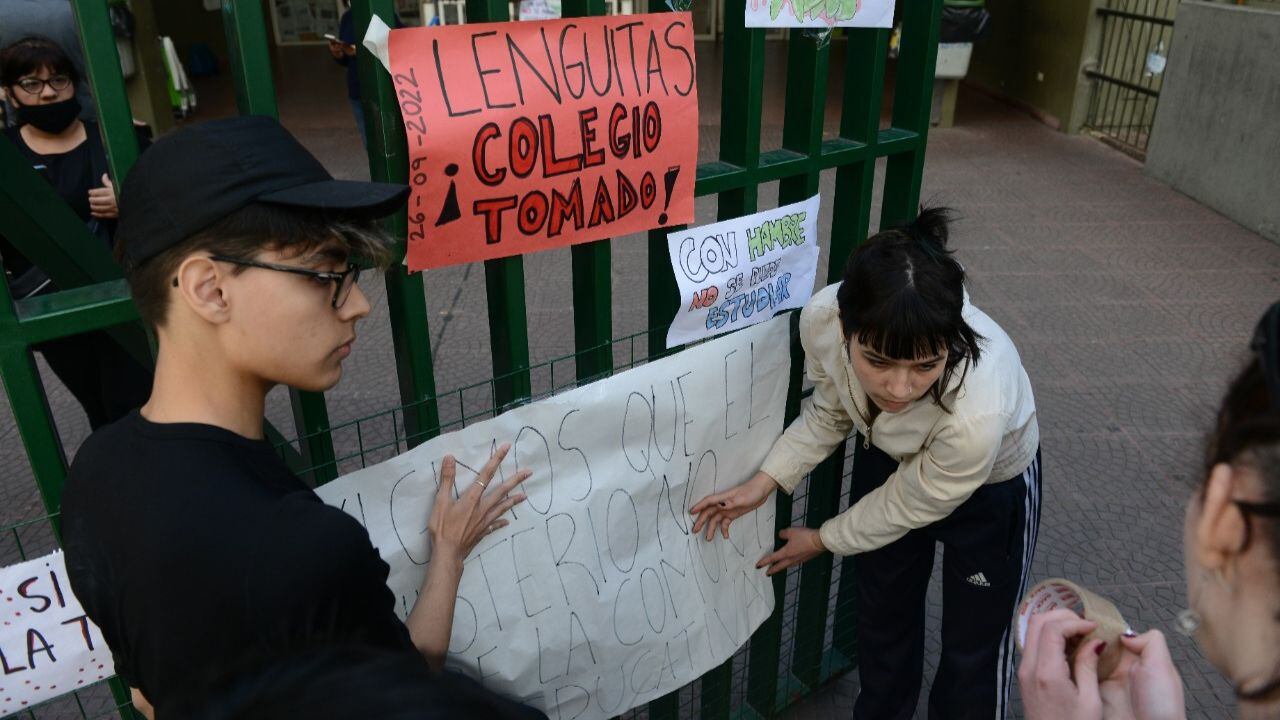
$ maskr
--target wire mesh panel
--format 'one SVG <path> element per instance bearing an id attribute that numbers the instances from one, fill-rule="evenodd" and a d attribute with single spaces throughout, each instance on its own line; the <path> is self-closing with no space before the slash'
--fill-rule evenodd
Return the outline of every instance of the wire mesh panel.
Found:
<path id="1" fill-rule="evenodd" d="M 1085 72 L 1093 82 L 1086 126 L 1114 145 L 1138 157 L 1145 157 L 1162 83 L 1165 60 L 1169 52 L 1178 0 L 1108 0 L 1097 11 L 1102 27 L 1097 66 Z"/>
<path id="2" fill-rule="evenodd" d="M 766 30 L 744 28 L 745 3 L 728 0 L 725 13 L 718 154 L 697 167 L 696 195 L 716 204 L 717 217 L 726 219 L 758 211 L 761 190 L 777 183 L 777 204 L 800 201 L 818 192 L 824 170 L 835 175 L 826 282 L 838 281 L 845 256 L 871 228 L 877 161 L 885 161 L 879 224 L 893 224 L 912 216 L 919 201 L 942 0 L 902 3 L 902 37 L 892 90 L 892 120 L 883 127 L 888 30 L 838 30 L 845 47 L 838 131 L 824 137 L 832 48 L 796 31 L 787 38 L 781 144 L 762 148 L 766 90 Z M 574 353 L 547 362 L 531 364 L 523 257 L 484 262 L 493 373 L 488 381 L 440 393 L 436 387 L 424 277 L 394 262 L 384 275 L 400 402 L 396 407 L 334 427 L 323 394 L 291 392 L 293 431 L 266 430 L 292 469 L 317 484 L 389 458 L 438 435 L 664 355 L 667 323 L 679 303 L 663 229 L 647 233 L 647 330 L 617 338 L 612 327 L 612 241 L 602 240 L 571 249 Z M 0 283 L 0 373 L 44 511 L 24 517 L 0 516 L 0 561 L 7 564 L 42 554 L 57 546 L 60 494 L 68 462 L 31 349 L 38 342 L 104 328 L 136 355 L 148 356 L 148 344 L 119 272 L 45 183 L 39 182 L 8 141 L 0 138 L 0 232 L 55 279 L 60 292 L 17 302 Z M 682 689 L 627 714 L 631 717 L 669 718 L 771 717 L 856 661 L 852 564 L 826 556 L 774 578 L 776 611 L 734 657 Z M 123 177 L 137 156 L 119 66 L 106 17 L 106 0 L 74 0 L 114 175 Z M 261 3 L 255 0 L 222 0 L 222 16 L 240 113 L 278 114 Z M 362 48 L 358 58 L 371 179 L 405 183 L 410 169 L 403 128 L 389 74 Z M 790 496 L 778 494 L 777 530 L 800 522 L 813 528 L 848 506 L 851 456 L 843 446 Z M 90 717 L 130 712 L 122 684 L 90 688 L 25 712 L 31 718 Z M 802 355 L 793 322 L 788 421 L 798 414 L 802 397 Z M 353 0 L 357 36 L 375 15 L 393 17 L 395 0 Z M 508 20 L 507 0 L 467 0 L 469 22 Z M 605 0 L 564 0 L 565 16 L 605 15 Z M 407 218 L 403 210 L 383 222 L 404 252 Z M 664 0 L 650 0 L 649 12 L 667 11 Z"/>

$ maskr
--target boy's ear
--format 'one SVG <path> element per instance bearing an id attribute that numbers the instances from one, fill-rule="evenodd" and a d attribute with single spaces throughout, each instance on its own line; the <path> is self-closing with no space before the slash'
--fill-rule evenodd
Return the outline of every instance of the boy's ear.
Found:
<path id="1" fill-rule="evenodd" d="M 184 260 L 179 266 L 173 282 L 176 283 L 175 294 L 190 310 L 207 321 L 215 324 L 225 322 L 229 319 L 229 309 L 223 285 L 228 276 L 220 265 L 208 257 L 194 255 Z"/>

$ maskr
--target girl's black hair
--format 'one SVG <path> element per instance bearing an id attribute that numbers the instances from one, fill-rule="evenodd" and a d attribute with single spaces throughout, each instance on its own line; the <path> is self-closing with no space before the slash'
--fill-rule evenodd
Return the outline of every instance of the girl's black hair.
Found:
<path id="1" fill-rule="evenodd" d="M 849 256 L 837 298 L 845 343 L 856 336 L 860 343 L 891 359 L 911 360 L 937 356 L 945 350 L 949 353 L 944 371 L 928 392 L 935 402 L 948 412 L 941 396 L 957 369 L 966 361 L 977 363 L 982 339 L 963 318 L 965 272 L 947 248 L 948 226 L 954 213 L 948 208 L 923 208 L 915 220 L 877 232 Z"/>
<path id="2" fill-rule="evenodd" d="M 21 38 L 5 47 L 0 53 L 0 85 L 11 88 L 23 77 L 37 72 L 43 68 L 47 68 L 54 74 L 67 75 L 75 85 L 80 82 L 79 72 L 64 49 L 54 41 L 46 37 L 33 35 Z"/>

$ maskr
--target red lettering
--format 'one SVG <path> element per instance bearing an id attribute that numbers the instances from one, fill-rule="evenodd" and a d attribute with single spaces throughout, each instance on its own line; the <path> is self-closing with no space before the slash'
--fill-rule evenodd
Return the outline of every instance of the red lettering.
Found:
<path id="1" fill-rule="evenodd" d="M 535 167 L 537 158 L 538 136 L 537 128 L 532 121 L 527 118 L 518 118 L 511 124 L 509 140 L 510 168 L 513 174 L 521 178 L 528 177 Z"/>
<path id="2" fill-rule="evenodd" d="M 506 168 L 490 171 L 486 164 L 486 147 L 489 141 L 501 137 L 501 132 L 496 123 L 491 122 L 484 125 L 477 134 L 473 147 L 472 161 L 475 174 L 485 185 L 494 186 L 499 184 L 506 178 Z"/>
<path id="3" fill-rule="evenodd" d="M 626 132 L 619 133 L 619 125 L 625 122 L 627 118 L 627 110 L 620 102 L 611 109 L 608 127 L 608 144 L 613 155 L 619 159 L 624 159 L 630 150 L 631 136 Z"/>
<path id="4" fill-rule="evenodd" d="M 548 237 L 555 237 L 560 234 L 566 219 L 572 219 L 574 230 L 581 230 L 583 226 L 584 214 L 584 206 L 580 179 L 575 179 L 566 198 L 556 190 L 552 191 L 551 202 L 547 227 Z"/>
<path id="5" fill-rule="evenodd" d="M 598 115 L 596 108 L 589 108 L 579 112 L 580 131 L 583 145 L 584 167 L 592 167 L 603 164 L 606 158 L 604 149 L 593 149 L 592 146 L 597 136 L 596 130 L 590 126 L 597 119 Z"/>
<path id="6" fill-rule="evenodd" d="M 546 222 L 548 214 L 548 201 L 546 195 L 536 189 L 524 196 L 520 202 L 517 220 L 519 229 L 526 235 L 532 235 L 538 232 Z"/>
<path id="7" fill-rule="evenodd" d="M 617 202 L 618 218 L 624 217 L 637 207 L 638 203 L 638 197 L 635 187 L 622 171 L 616 171 L 617 181 Z"/>
<path id="8" fill-rule="evenodd" d="M 485 216 L 486 244 L 495 244 L 500 241 L 502 232 L 502 214 L 517 207 L 517 196 L 503 197 L 474 201 L 473 206 L 473 212 Z"/>
<path id="9" fill-rule="evenodd" d="M 640 197 L 643 208 L 647 209 L 652 206 L 656 199 L 656 180 L 651 172 L 646 171 L 642 177 L 640 188 Z"/>
<path id="10" fill-rule="evenodd" d="M 577 171 L 582 168 L 583 160 L 582 155 L 577 154 L 564 158 L 557 158 L 555 152 L 555 134 L 552 119 L 549 114 L 539 115 L 539 126 L 541 134 L 543 166 L 544 177 L 548 178 Z"/>
<path id="11" fill-rule="evenodd" d="M 593 202 L 593 206 L 588 224 L 589 227 L 594 227 L 603 222 L 611 222 L 615 220 L 615 213 L 612 199 L 604 178 L 600 178 L 598 183 Z"/>
<path id="12" fill-rule="evenodd" d="M 645 105 L 642 129 L 642 138 L 645 150 L 651 153 L 655 151 L 660 141 L 662 130 L 662 122 L 659 108 L 656 102 L 651 101 Z"/>

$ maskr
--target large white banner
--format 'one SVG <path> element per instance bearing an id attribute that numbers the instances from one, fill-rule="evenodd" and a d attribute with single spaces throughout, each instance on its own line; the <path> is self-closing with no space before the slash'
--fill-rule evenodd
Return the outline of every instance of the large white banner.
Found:
<path id="1" fill-rule="evenodd" d="M 500 474 L 531 468 L 533 475 L 523 486 L 529 498 L 509 514 L 510 525 L 485 538 L 467 560 L 456 606 L 449 664 L 473 675 L 490 688 L 543 709 L 554 720 L 588 720 L 611 717 L 685 685 L 733 655 L 774 608 L 772 584 L 754 564 L 775 545 L 773 502 L 733 523 L 729 538 L 707 542 L 691 535 L 690 506 L 709 493 L 739 484 L 756 472 L 782 428 L 789 364 L 789 324 L 785 316 L 429 441 L 408 453 L 336 480 L 318 490 L 324 501 L 341 507 L 363 523 L 391 569 L 389 581 L 403 617 L 412 607 L 431 558 L 426 527 L 444 454 L 458 458 L 457 491 L 463 492 L 498 444 L 513 443 Z"/>
<path id="2" fill-rule="evenodd" d="M 815 195 L 808 200 L 708 225 L 668 233 L 669 254 L 680 295 L 680 304 L 665 341 L 668 348 L 735 330 L 767 320 L 783 310 L 803 307 L 812 293 L 819 254 L 817 235 L 820 195 Z"/>
<path id="3" fill-rule="evenodd" d="M 889 28 L 893 26 L 894 0 L 746 0 L 745 26 L 750 27 L 796 27 L 807 28 L 862 27 Z"/>
<path id="4" fill-rule="evenodd" d="M 68 581 L 62 551 L 56 551 L 48 555 L 0 569 L 0 717 L 19 712 L 43 701 L 84 687 L 114 674 L 112 658 L 99 629 L 88 620 Z"/>

